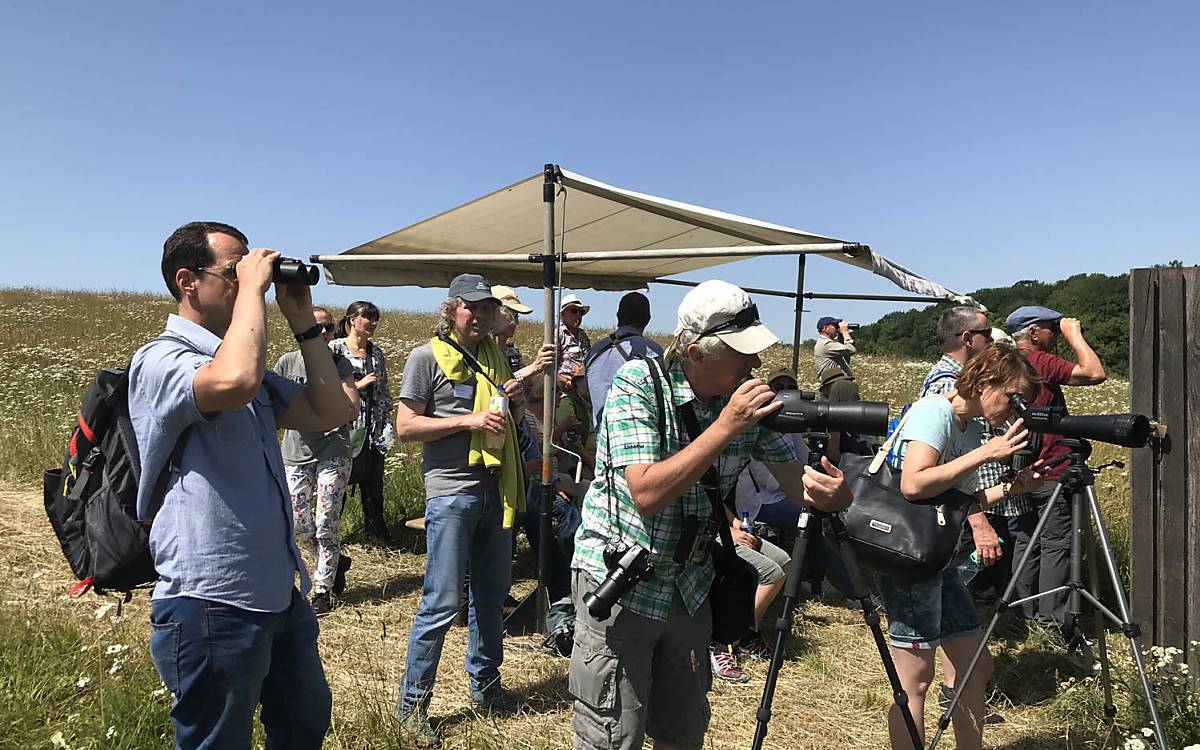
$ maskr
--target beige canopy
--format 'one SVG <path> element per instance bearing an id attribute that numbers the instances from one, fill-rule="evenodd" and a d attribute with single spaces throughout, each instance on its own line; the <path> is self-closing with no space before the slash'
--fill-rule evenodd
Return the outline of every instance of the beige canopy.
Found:
<path id="1" fill-rule="evenodd" d="M 936 298 L 970 300 L 879 256 L 868 247 L 780 225 L 622 189 L 564 170 L 557 170 L 559 193 L 555 198 L 557 253 L 565 252 L 569 262 L 562 265 L 562 286 L 577 289 L 626 290 L 646 287 L 650 281 L 750 257 L 765 255 L 819 254 L 882 276 L 909 292 Z M 494 283 L 535 288 L 542 287 L 542 266 L 528 259 L 544 252 L 544 174 L 538 174 L 462 205 L 336 255 L 313 256 L 312 260 L 324 265 L 328 282 L 341 285 L 446 287 L 452 278 L 467 269 L 486 275 Z"/>

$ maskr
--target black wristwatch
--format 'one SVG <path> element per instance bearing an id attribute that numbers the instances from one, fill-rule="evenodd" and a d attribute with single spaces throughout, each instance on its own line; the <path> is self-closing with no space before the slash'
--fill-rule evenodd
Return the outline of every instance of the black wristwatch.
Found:
<path id="1" fill-rule="evenodd" d="M 300 333 L 295 333 L 294 336 L 298 343 L 302 343 L 306 341 L 320 336 L 323 330 L 321 325 L 315 323 L 313 326 Z"/>

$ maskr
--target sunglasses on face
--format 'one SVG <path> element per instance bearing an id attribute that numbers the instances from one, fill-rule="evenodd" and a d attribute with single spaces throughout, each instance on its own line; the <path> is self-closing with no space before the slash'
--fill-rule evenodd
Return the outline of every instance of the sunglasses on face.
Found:
<path id="1" fill-rule="evenodd" d="M 335 330 L 335 325 L 331 323 L 328 322 L 321 324 L 319 324 L 323 332 L 331 332 Z"/>
<path id="2" fill-rule="evenodd" d="M 710 335 L 729 330 L 743 330 L 759 323 L 760 322 L 759 315 L 756 304 L 752 304 L 740 311 L 730 320 L 711 326 L 700 334 L 700 338 Z"/>
<path id="3" fill-rule="evenodd" d="M 992 330 L 989 326 L 989 328 L 977 329 L 969 329 L 963 333 L 973 335 L 980 335 L 991 340 L 992 336 Z"/>
<path id="4" fill-rule="evenodd" d="M 219 276 L 227 280 L 236 281 L 237 277 L 237 261 L 225 266 L 215 267 L 199 267 L 192 270 L 198 273 L 207 273 L 211 275 Z"/>

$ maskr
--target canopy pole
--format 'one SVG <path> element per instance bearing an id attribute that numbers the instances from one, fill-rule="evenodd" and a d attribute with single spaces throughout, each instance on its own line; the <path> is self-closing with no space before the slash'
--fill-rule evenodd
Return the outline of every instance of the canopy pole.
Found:
<path id="1" fill-rule="evenodd" d="M 580 262 L 610 260 L 650 260 L 719 257 L 752 257 L 777 255 L 808 254 L 844 255 L 854 259 L 869 251 L 869 246 L 856 243 L 835 242 L 831 243 L 760 245 L 608 251 L 579 251 L 561 255 L 564 262 Z M 520 252 L 503 253 L 419 253 L 383 254 L 367 253 L 351 255 L 312 255 L 309 260 L 314 263 L 344 262 L 359 263 L 400 262 L 450 262 L 458 264 L 480 263 L 527 262 L 534 256 Z"/>
<path id="2" fill-rule="evenodd" d="M 802 322 L 805 275 L 806 265 L 806 256 L 802 254 L 797 257 L 797 277 L 795 299 L 794 328 L 792 362 L 792 370 L 799 384 L 799 350 L 802 334 Z"/>
<path id="3" fill-rule="evenodd" d="M 941 298 L 911 295 L 892 295 L 844 294 L 801 292 L 772 290 L 752 287 L 740 287 L 749 294 L 780 297 L 794 300 L 801 297 L 808 300 L 817 299 L 864 301 L 889 301 L 934 304 L 945 300 Z M 691 287 L 697 287 L 701 282 L 673 279 L 652 279 L 647 283 Z"/>
<path id="4" fill-rule="evenodd" d="M 551 603 L 549 589 L 552 541 L 554 537 L 552 528 L 554 491 L 551 469 L 552 443 L 555 410 L 554 397 L 558 366 L 557 313 L 554 302 L 555 296 L 555 192 L 559 174 L 558 166 L 547 163 L 544 167 L 543 195 L 544 211 L 544 231 L 542 256 L 544 309 L 544 343 L 554 344 L 556 352 L 552 371 L 543 377 L 541 499 L 539 518 L 538 573 L 538 595 L 537 627 L 544 636 L 549 636 L 548 612 Z"/>

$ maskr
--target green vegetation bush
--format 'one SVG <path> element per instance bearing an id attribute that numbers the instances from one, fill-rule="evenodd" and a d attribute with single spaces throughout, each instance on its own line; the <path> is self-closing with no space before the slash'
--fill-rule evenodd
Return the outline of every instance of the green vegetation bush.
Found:
<path id="1" fill-rule="evenodd" d="M 1001 329 L 1007 316 L 1018 307 L 1028 305 L 1046 306 L 1081 320 L 1085 328 L 1085 336 L 1100 357 L 1110 375 L 1125 377 L 1128 373 L 1129 308 L 1128 275 L 1079 274 L 1057 282 L 1021 281 L 1009 287 L 983 288 L 969 294 L 988 309 L 989 322 Z M 934 360 L 940 355 L 936 338 L 936 323 L 939 316 L 951 303 L 941 303 L 926 308 L 892 313 L 871 324 L 862 326 L 855 334 L 855 343 L 861 352 Z"/>

